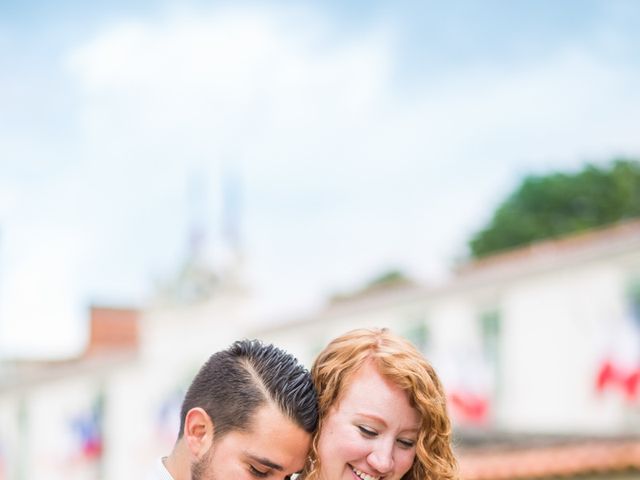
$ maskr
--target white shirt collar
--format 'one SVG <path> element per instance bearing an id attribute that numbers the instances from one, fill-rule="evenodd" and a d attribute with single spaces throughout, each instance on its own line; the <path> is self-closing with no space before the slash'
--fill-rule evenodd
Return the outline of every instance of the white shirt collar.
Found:
<path id="1" fill-rule="evenodd" d="M 158 480 L 174 480 L 173 478 L 165 466 L 164 461 L 167 457 L 158 458 L 155 470 L 155 475 Z"/>

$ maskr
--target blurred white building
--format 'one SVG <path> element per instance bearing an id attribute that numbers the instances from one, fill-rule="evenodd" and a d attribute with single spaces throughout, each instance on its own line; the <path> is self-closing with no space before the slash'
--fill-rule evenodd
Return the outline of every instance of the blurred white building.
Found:
<path id="1" fill-rule="evenodd" d="M 213 352 L 242 337 L 258 337 L 285 348 L 310 365 L 314 356 L 331 338 L 355 327 L 388 327 L 414 341 L 433 362 L 447 387 L 451 412 L 459 431 L 523 433 L 606 437 L 639 434 L 640 423 L 640 220 L 504 253 L 462 266 L 447 284 L 430 289 L 406 283 L 384 285 L 332 303 L 314 316 L 258 329 L 250 297 L 232 274 L 218 276 L 196 265 L 187 265 L 174 284 L 163 287 L 160 299 L 143 312 L 124 309 L 94 309 L 87 353 L 81 358 L 55 362 L 3 362 L 0 373 L 0 480 L 122 480 L 143 478 L 156 457 L 168 453 L 177 433 L 179 408 L 184 390 L 200 365 Z M 493 478 L 479 476 L 467 469 L 467 479 Z"/>
<path id="2" fill-rule="evenodd" d="M 313 317 L 285 323 L 255 334 L 290 350 L 308 363 L 328 340 L 349 329 L 370 326 L 387 327 L 413 340 L 434 364 L 448 390 L 451 412 L 459 427 L 486 428 L 517 432 L 611 435 L 624 433 L 640 435 L 640 221 L 635 221 L 554 241 L 547 241 L 463 265 L 446 285 L 434 288 L 419 288 L 409 285 L 363 293 L 329 306 Z"/>
<path id="3" fill-rule="evenodd" d="M 244 336 L 249 319 L 250 298 L 232 271 L 222 277 L 188 264 L 175 282 L 162 288 L 160 296 L 144 311 L 119 308 L 92 308 L 90 336 L 86 352 L 82 357 L 60 361 L 6 361 L 2 363 L 0 382 L 0 480 L 41 480 L 136 479 L 145 478 L 156 458 L 169 452 L 176 438 L 182 397 L 193 376 L 211 353 L 226 347 L 236 339 Z"/>

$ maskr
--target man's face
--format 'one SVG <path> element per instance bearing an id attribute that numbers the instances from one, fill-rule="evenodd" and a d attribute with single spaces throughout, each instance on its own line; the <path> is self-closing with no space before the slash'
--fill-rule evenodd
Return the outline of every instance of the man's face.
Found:
<path id="1" fill-rule="evenodd" d="M 213 447 L 199 461 L 192 465 L 191 480 L 225 480 L 286 479 L 303 468 L 311 442 L 311 435 L 282 414 L 276 406 L 266 405 L 255 411 L 249 432 L 230 431 L 218 440 L 214 435 Z"/>

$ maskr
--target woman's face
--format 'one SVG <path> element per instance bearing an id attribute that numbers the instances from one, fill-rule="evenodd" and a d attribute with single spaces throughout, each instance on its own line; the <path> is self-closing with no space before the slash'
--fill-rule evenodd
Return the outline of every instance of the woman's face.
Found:
<path id="1" fill-rule="evenodd" d="M 410 404 L 407 394 L 392 383 L 381 376 L 372 362 L 367 362 L 354 375 L 351 380 L 345 387 L 341 401 L 332 407 L 324 419 L 318 442 L 318 452 L 321 468 L 320 476 L 322 480 L 399 480 L 412 466 L 416 452 L 416 444 L 421 421 L 418 413 Z"/>

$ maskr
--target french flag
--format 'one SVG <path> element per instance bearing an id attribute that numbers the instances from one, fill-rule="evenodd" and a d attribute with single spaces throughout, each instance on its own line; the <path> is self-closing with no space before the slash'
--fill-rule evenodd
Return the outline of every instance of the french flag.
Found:
<path id="1" fill-rule="evenodd" d="M 604 356 L 597 369 L 595 381 L 596 392 L 614 391 L 623 396 L 628 403 L 633 403 L 640 399 L 640 302 L 634 302 L 629 307 L 629 312 L 614 328 L 614 332 L 608 354 Z"/>
<path id="2" fill-rule="evenodd" d="M 80 457 L 86 460 L 92 461 L 100 458 L 103 450 L 103 443 L 101 423 L 101 409 L 96 406 L 90 411 L 82 414 L 74 418 L 71 422 L 71 427 L 76 443 L 78 452 Z"/>
<path id="3" fill-rule="evenodd" d="M 449 404 L 454 415 L 465 423 L 477 425 L 482 425 L 488 421 L 489 413 L 489 401 L 486 396 L 470 392 L 458 391 L 453 391 L 448 396 Z"/>

